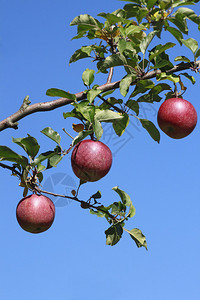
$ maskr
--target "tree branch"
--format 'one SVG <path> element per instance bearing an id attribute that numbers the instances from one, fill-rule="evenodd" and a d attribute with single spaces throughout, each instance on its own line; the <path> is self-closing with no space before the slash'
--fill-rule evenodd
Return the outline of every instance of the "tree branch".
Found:
<path id="1" fill-rule="evenodd" d="M 112 66 L 109 71 L 109 74 L 107 80 L 107 84 L 110 83 L 111 83 L 112 78 L 114 69 Z"/>
<path id="2" fill-rule="evenodd" d="M 17 171 L 15 167 L 11 166 L 13 167 L 7 165 L 0 162 L 0 167 L 13 171 L 11 172 L 14 173 L 19 176 L 21 177 L 23 175 L 18 171 Z"/>
<path id="3" fill-rule="evenodd" d="M 16 112 L 10 116 L 0 122 L 0 131 L 2 131 L 6 129 L 6 128 L 10 128 L 17 129 L 18 127 L 16 122 L 31 114 L 38 112 L 46 111 L 50 111 L 60 107 L 64 106 L 73 102 L 72 100 L 65 98 L 61 98 L 47 102 L 42 102 L 29 105 L 24 109 L 20 109 Z M 200 61 L 197 61 L 196 64 L 194 62 L 188 63 L 183 63 L 183 62 L 177 65 L 176 65 L 171 69 L 166 72 L 170 74 L 184 70 L 189 69 L 192 67 L 196 67 L 200 66 Z M 119 89 L 120 80 L 112 83 L 107 83 L 97 88 L 105 92 L 115 89 Z M 157 74 L 159 74 L 162 72 L 159 70 L 154 70 L 145 74 L 141 78 L 134 81 L 133 81 L 131 85 L 132 85 L 136 84 L 138 80 L 143 80 L 148 79 L 155 78 Z M 78 101 L 86 99 L 87 97 L 86 93 L 82 92 L 80 92 L 75 94 Z"/>
<path id="4" fill-rule="evenodd" d="M 66 198 L 76 201 L 82 204 L 82 203 L 86 205 L 85 206 L 84 208 L 90 209 L 92 208 L 103 213 L 108 215 L 109 218 L 115 221 L 116 221 L 116 217 L 108 212 L 108 211 L 103 210 L 102 208 L 97 206 L 97 207 L 92 204 L 91 204 L 88 202 L 81 200 L 80 200 L 76 197 L 74 197 L 58 194 L 55 193 L 42 190 L 40 188 L 36 188 L 35 190 L 40 193 L 43 193 L 55 196 L 55 197 L 59 197 Z"/>

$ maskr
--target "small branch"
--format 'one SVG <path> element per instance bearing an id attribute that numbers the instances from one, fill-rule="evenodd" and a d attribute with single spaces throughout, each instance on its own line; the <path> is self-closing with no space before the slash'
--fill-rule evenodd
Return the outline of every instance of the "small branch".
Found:
<path id="1" fill-rule="evenodd" d="M 110 83 L 111 83 L 112 78 L 114 70 L 114 69 L 112 66 L 109 71 L 109 74 L 107 80 L 107 84 Z"/>
<path id="2" fill-rule="evenodd" d="M 0 167 L 10 170 L 17 175 L 21 177 L 23 175 L 18 171 L 17 171 L 15 167 L 12 167 L 2 163 L 0 163 Z"/>
<path id="3" fill-rule="evenodd" d="M 115 109 L 116 111 L 120 113 L 124 113 L 124 111 L 119 108 L 111 103 L 110 103 L 105 99 L 101 96 L 100 95 L 96 96 L 103 101 L 103 102 L 107 104 L 111 107 Z"/>
<path id="4" fill-rule="evenodd" d="M 108 215 L 111 219 L 116 221 L 116 217 L 111 214 L 107 211 L 105 211 L 102 209 L 98 207 L 96 207 L 93 205 L 85 201 L 81 200 L 79 200 L 76 196 L 74 197 L 62 195 L 46 191 L 42 190 L 38 188 L 35 188 L 36 191 L 40 193 L 43 193 L 51 195 L 57 197 L 67 198 L 72 200 L 77 201 L 77 202 L 86 204 L 86 208 L 90 209 L 91 208 L 95 209 L 96 210 L 104 213 Z"/>
<path id="5" fill-rule="evenodd" d="M 55 109 L 69 104 L 73 102 L 72 100 L 65 98 L 61 98 L 47 102 L 42 102 L 29 105 L 23 110 L 19 110 L 10 116 L 0 122 L 0 131 L 2 131 L 6 129 L 7 128 L 12 128 L 17 129 L 17 121 L 18 121 L 29 115 L 37 112 L 50 111 Z M 183 62 L 175 66 L 166 72 L 170 74 L 184 70 L 189 69 L 194 66 L 194 62 L 188 63 L 183 63 Z M 112 83 L 107 83 L 97 88 L 98 89 L 102 90 L 102 92 L 106 92 L 114 89 L 114 90 L 119 88 L 120 80 Z M 155 78 L 157 74 L 159 74 L 162 72 L 159 70 L 154 70 L 147 73 L 140 78 L 140 80 Z M 78 102 L 79 101 L 86 99 L 87 97 L 86 93 L 84 91 L 75 94 Z M 135 85 L 138 80 L 138 79 L 133 81 L 131 85 Z M 200 66 L 200 61 L 196 61 L 196 66 Z"/>

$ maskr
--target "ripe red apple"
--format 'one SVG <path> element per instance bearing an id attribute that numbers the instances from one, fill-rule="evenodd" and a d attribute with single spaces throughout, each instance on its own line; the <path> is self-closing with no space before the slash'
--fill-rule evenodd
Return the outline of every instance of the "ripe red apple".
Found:
<path id="1" fill-rule="evenodd" d="M 54 220 L 55 214 L 55 207 L 53 202 L 48 197 L 41 195 L 32 194 L 24 198 L 18 203 L 16 211 L 16 214 L 19 225 L 26 231 L 33 233 L 39 233 L 45 231 L 50 228 Z"/>
<path id="2" fill-rule="evenodd" d="M 163 102 L 159 109 L 157 117 L 158 123 L 159 126 L 162 131 L 172 138 L 177 139 L 183 138 L 185 137 L 191 133 L 195 127 L 197 122 L 197 113 L 194 107 L 191 103 L 186 100 L 179 98 L 170 98 Z"/>
<path id="3" fill-rule="evenodd" d="M 77 144 L 73 150 L 71 158 L 71 162 L 72 168 L 76 176 L 81 179 L 85 181 L 89 181 L 93 182 L 98 180 L 105 176 L 109 171 L 111 167 L 112 163 L 112 154 L 109 148 L 103 143 L 99 141 L 89 140 L 83 140 Z"/>

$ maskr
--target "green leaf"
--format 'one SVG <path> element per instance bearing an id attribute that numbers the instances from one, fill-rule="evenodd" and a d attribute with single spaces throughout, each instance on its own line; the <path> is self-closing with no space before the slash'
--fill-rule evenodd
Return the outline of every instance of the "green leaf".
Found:
<path id="1" fill-rule="evenodd" d="M 40 167 L 41 162 L 47 159 L 48 159 L 56 153 L 53 151 L 48 151 L 43 153 L 42 153 L 37 157 L 35 158 L 32 164 L 34 166 L 39 165 Z"/>
<path id="2" fill-rule="evenodd" d="M 131 230 L 130 231 L 124 228 L 124 230 L 130 234 L 130 236 L 135 242 L 138 248 L 143 247 L 147 248 L 145 249 L 148 250 L 147 247 L 146 237 L 143 234 L 138 228 L 135 228 Z"/>
<path id="3" fill-rule="evenodd" d="M 97 120 L 101 122 L 113 122 L 113 121 L 122 119 L 124 117 L 119 113 L 115 112 L 109 109 L 101 110 L 97 110 L 96 108 L 95 116 L 95 120 Z"/>
<path id="4" fill-rule="evenodd" d="M 198 49 L 195 55 L 195 58 L 198 58 L 200 55 L 200 49 Z"/>
<path id="5" fill-rule="evenodd" d="M 42 182 L 43 178 L 43 174 L 40 172 L 39 171 L 37 168 L 38 173 L 37 174 L 37 179 L 38 177 L 40 184 Z M 43 168 L 45 168 L 44 165 Z"/>
<path id="6" fill-rule="evenodd" d="M 156 63 L 155 63 L 154 67 L 151 68 L 155 69 L 161 69 L 161 70 L 165 67 L 169 65 L 169 61 L 164 59 L 161 60 Z"/>
<path id="7" fill-rule="evenodd" d="M 82 120 L 82 116 L 81 113 L 77 112 L 76 109 L 73 109 L 71 112 L 63 113 L 63 116 L 66 120 L 66 118 L 71 117 L 78 118 L 76 119 Z"/>
<path id="8" fill-rule="evenodd" d="M 18 164 L 23 165 L 21 166 L 26 167 L 28 164 L 28 159 L 25 157 L 18 154 L 9 148 L 10 147 L 4 146 L 0 146 L 0 161 L 6 160 L 7 161 L 16 162 Z"/>
<path id="9" fill-rule="evenodd" d="M 86 131 L 82 131 L 78 134 L 79 135 L 75 137 L 72 142 L 72 146 L 74 146 L 79 142 L 89 135 L 93 133 L 93 131 L 92 130 L 88 130 Z"/>
<path id="10" fill-rule="evenodd" d="M 167 26 L 166 29 L 168 31 L 175 37 L 180 44 L 181 46 L 182 44 L 182 42 L 183 36 L 181 32 L 181 31 L 173 27 Z"/>
<path id="11" fill-rule="evenodd" d="M 159 143 L 160 139 L 160 133 L 153 123 L 151 121 L 144 119 L 139 119 L 143 127 L 144 128 L 145 128 L 150 135 L 155 141 Z"/>
<path id="12" fill-rule="evenodd" d="M 103 93 L 102 96 L 104 98 L 109 95 L 113 93 L 115 90 L 110 90 L 110 91 Z"/>
<path id="13" fill-rule="evenodd" d="M 133 36 L 137 37 L 141 35 L 142 36 L 143 31 L 146 27 L 142 25 L 134 25 L 130 23 L 126 28 L 125 33 L 126 33 L 125 36 L 127 36 L 131 38 L 135 37 Z M 131 44 L 134 45 L 134 43 Z M 134 51 L 134 48 L 133 49 Z"/>
<path id="14" fill-rule="evenodd" d="M 96 29 L 101 29 L 103 28 L 103 24 L 98 21 L 98 20 L 87 14 L 82 14 L 82 15 L 75 17 L 71 23 L 70 24 L 71 26 L 78 25 L 82 25 L 82 27 L 81 28 L 85 30 Z"/>
<path id="15" fill-rule="evenodd" d="M 148 47 L 151 42 L 157 33 L 157 31 L 153 31 L 151 32 L 142 40 L 140 44 L 140 48 L 142 53 L 145 54 Z"/>
<path id="16" fill-rule="evenodd" d="M 98 141 L 99 139 L 100 141 L 100 137 L 101 138 L 103 133 L 103 129 L 101 123 L 101 122 L 96 119 L 95 120 L 93 124 L 93 127 L 95 135 Z"/>
<path id="17" fill-rule="evenodd" d="M 87 99 L 88 99 L 91 104 L 97 96 L 103 91 L 99 89 L 92 89 L 88 91 L 87 95 Z"/>
<path id="18" fill-rule="evenodd" d="M 124 113 L 126 114 L 123 114 L 123 118 L 117 121 L 114 121 L 113 124 L 113 128 L 115 132 L 118 136 L 121 136 L 125 131 L 125 130 L 129 123 L 129 118 L 128 114 Z"/>
<path id="19" fill-rule="evenodd" d="M 82 75 L 82 79 L 85 86 L 89 86 L 93 83 L 94 79 L 94 75 L 95 71 L 93 70 L 91 70 L 87 68 L 83 73 Z"/>
<path id="20" fill-rule="evenodd" d="M 160 98 L 160 96 L 156 94 L 152 94 L 151 91 L 149 93 L 141 96 L 137 99 L 137 102 L 148 102 L 146 103 L 160 102 L 162 98 L 161 96 Z"/>
<path id="21" fill-rule="evenodd" d="M 98 211 L 96 211 L 92 209 L 90 209 L 90 213 L 94 215 L 94 214 L 99 217 L 104 217 L 105 215 L 106 214 L 102 212 L 97 210 Z"/>
<path id="22" fill-rule="evenodd" d="M 79 49 L 75 51 L 73 55 L 71 57 L 69 63 L 70 65 L 73 62 L 75 62 L 79 60 L 84 58 L 91 57 L 90 55 L 92 50 L 93 50 L 93 45 L 91 46 L 83 46 Z"/>
<path id="23" fill-rule="evenodd" d="M 135 86 L 135 88 L 133 92 L 130 97 L 134 97 L 140 93 L 144 93 L 150 89 L 152 89 L 154 86 L 155 85 L 153 81 L 148 79 L 144 80 L 142 80 L 138 81 L 138 82 Z"/>
<path id="24" fill-rule="evenodd" d="M 63 156 L 60 155 L 56 153 L 54 153 L 48 160 L 47 170 L 48 169 L 52 167 L 56 167 L 58 163 L 62 160 Z"/>
<path id="25" fill-rule="evenodd" d="M 184 76 L 191 81 L 192 84 L 195 84 L 196 82 L 195 78 L 187 73 L 181 73 L 179 74 Z"/>
<path id="26" fill-rule="evenodd" d="M 115 15 L 116 14 L 111 13 L 113 14 L 109 13 L 106 13 L 102 12 L 104 13 L 99 13 L 98 16 L 100 16 L 106 19 L 109 23 L 109 25 L 115 25 L 115 24 L 120 22 L 123 23 L 127 23 L 130 21 L 126 19 Z"/>
<path id="27" fill-rule="evenodd" d="M 89 198 L 100 199 L 101 197 L 101 193 L 102 192 L 98 191 Z"/>
<path id="28" fill-rule="evenodd" d="M 111 212 L 112 215 L 116 215 L 125 217 L 126 210 L 126 206 L 120 201 L 118 202 L 114 202 L 111 206 L 112 209 Z"/>
<path id="29" fill-rule="evenodd" d="M 187 47 L 193 52 L 194 55 L 195 53 L 198 49 L 198 43 L 195 39 L 191 38 L 190 38 L 186 40 L 182 40 L 182 43 Z"/>
<path id="30" fill-rule="evenodd" d="M 109 109 L 110 109 L 112 105 L 119 104 L 123 104 L 123 100 L 121 99 L 117 99 L 114 97 L 109 97 L 106 102 L 104 102 L 99 106 L 97 107 L 96 105 L 96 109 L 98 112 L 98 108 L 102 110 Z"/>
<path id="31" fill-rule="evenodd" d="M 129 90 L 129 88 L 134 78 L 133 77 L 131 74 L 129 74 L 123 78 L 120 82 L 120 93 L 123 94 L 121 95 L 125 97 L 127 94 Z"/>
<path id="32" fill-rule="evenodd" d="M 147 3 L 147 8 L 150 9 L 156 4 L 157 0 L 148 0 Z"/>
<path id="33" fill-rule="evenodd" d="M 182 33 L 187 34 L 188 34 L 188 30 L 187 23 L 185 18 L 181 18 L 177 16 L 175 17 L 168 17 L 168 21 L 169 21 L 175 25 L 177 26 L 177 27 Z"/>
<path id="34" fill-rule="evenodd" d="M 116 186 L 117 187 L 113 187 L 112 190 L 115 190 L 113 191 L 117 192 L 121 199 L 124 204 L 129 207 L 129 212 L 127 216 L 128 217 L 133 217 L 135 214 L 135 207 L 133 205 L 129 195 L 124 191 L 120 189 Z"/>
<path id="35" fill-rule="evenodd" d="M 169 49 L 175 46 L 177 44 L 169 42 L 164 45 L 162 45 L 162 47 L 158 50 L 155 51 L 155 53 L 153 53 L 149 56 L 149 60 L 153 60 L 155 56 L 156 57 L 157 56 L 168 49 Z"/>
<path id="36" fill-rule="evenodd" d="M 76 100 L 76 96 L 73 94 L 68 93 L 70 92 L 66 92 L 62 90 L 55 88 L 50 88 L 52 89 L 48 89 L 46 92 L 46 94 L 47 96 L 58 97 L 64 98 L 74 101 Z"/>
<path id="37" fill-rule="evenodd" d="M 200 17 L 195 14 L 193 10 L 185 7 L 181 7 L 179 8 L 178 8 L 174 15 L 179 17 L 180 19 L 180 17 L 184 18 L 186 17 L 195 23 L 198 24 L 200 23 Z"/>
<path id="38" fill-rule="evenodd" d="M 196 2 L 192 0 L 192 1 L 184 0 L 179 0 L 181 1 L 176 1 L 172 4 L 172 8 L 179 7 L 177 6 L 190 5 L 194 5 L 194 3 L 192 2 Z M 197 1 L 198 3 L 199 1 L 200 0 Z"/>
<path id="39" fill-rule="evenodd" d="M 128 41 L 124 39 L 120 39 L 118 43 L 118 49 L 119 51 L 122 55 L 127 53 L 128 52 L 126 51 L 131 52 L 132 56 L 136 55 L 135 43 Z M 131 34 L 127 33 L 126 33 L 127 36 Z M 133 28 L 137 27 L 138 30 L 138 26 L 133 26 L 135 27 Z M 127 30 L 131 28 L 129 26 Z M 140 28 L 139 33 L 141 30 Z"/>
<path id="40" fill-rule="evenodd" d="M 95 106 L 93 105 L 89 105 L 89 102 L 87 101 L 81 101 L 80 103 L 76 104 L 75 105 L 77 111 L 80 112 L 83 117 L 90 122 L 93 122 L 94 120 L 95 110 Z"/>
<path id="41" fill-rule="evenodd" d="M 156 85 L 151 89 L 150 93 L 154 95 L 156 95 L 160 93 L 165 90 L 170 90 L 172 89 L 168 84 L 164 83 L 160 83 Z"/>
<path id="42" fill-rule="evenodd" d="M 186 58 L 188 57 L 182 56 L 178 56 L 173 60 L 177 61 L 181 61 L 190 62 L 190 59 Z"/>
<path id="43" fill-rule="evenodd" d="M 118 243 L 121 238 L 123 233 L 123 229 L 121 225 L 119 224 L 115 225 L 113 225 L 110 227 L 105 231 L 106 237 L 106 245 L 110 245 L 112 246 Z"/>
<path id="44" fill-rule="evenodd" d="M 127 61 L 123 55 L 119 53 L 120 54 L 114 54 L 110 56 L 106 57 L 105 61 L 101 62 L 98 63 L 97 66 L 100 72 L 105 73 L 107 73 L 107 69 L 112 67 L 119 66 L 127 65 Z"/>
<path id="45" fill-rule="evenodd" d="M 38 163 L 37 166 L 37 171 L 40 172 L 46 168 L 45 167 L 45 166 L 40 163 Z M 41 174 L 42 173 L 40 173 L 40 174 Z"/>
<path id="46" fill-rule="evenodd" d="M 137 101 L 130 99 L 126 102 L 126 106 L 135 112 L 137 116 L 139 113 L 139 105 Z"/>
<path id="47" fill-rule="evenodd" d="M 163 73 L 157 75 L 157 81 L 162 80 L 169 80 L 173 82 L 174 83 L 178 83 L 180 80 L 179 76 L 178 76 L 174 74 L 168 74 L 168 76 L 165 72 L 161 72 Z"/>
<path id="48" fill-rule="evenodd" d="M 59 134 L 50 127 L 47 127 L 45 128 L 41 131 L 39 131 L 54 141 L 59 145 L 61 140 L 61 138 Z"/>
<path id="49" fill-rule="evenodd" d="M 13 138 L 12 141 L 22 147 L 26 152 L 32 159 L 36 156 L 40 148 L 40 147 L 37 141 L 34 137 L 30 136 L 29 136 L 25 138 Z"/>

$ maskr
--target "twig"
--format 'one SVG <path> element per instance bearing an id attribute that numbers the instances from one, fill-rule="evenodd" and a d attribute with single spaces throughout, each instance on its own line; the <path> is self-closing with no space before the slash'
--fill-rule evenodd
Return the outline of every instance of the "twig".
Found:
<path id="1" fill-rule="evenodd" d="M 103 101 L 103 102 L 107 104 L 111 107 L 115 109 L 116 111 L 120 113 L 124 113 L 124 111 L 119 108 L 111 103 L 109 102 L 100 95 L 96 96 Z"/>
<path id="2" fill-rule="evenodd" d="M 104 213 L 108 215 L 112 220 L 116 220 L 116 217 L 111 214 L 107 211 L 105 211 L 102 209 L 98 207 L 96 207 L 93 205 L 85 201 L 78 199 L 76 196 L 74 197 L 63 195 L 58 194 L 51 192 L 45 191 L 38 188 L 35 188 L 36 191 L 40 193 L 43 193 L 55 196 L 55 197 L 59 197 L 66 198 L 76 201 L 80 203 L 82 203 L 86 204 L 86 208 L 92 208 L 96 210 Z"/>
<path id="3" fill-rule="evenodd" d="M 111 83 L 112 78 L 114 70 L 114 69 L 112 66 L 109 71 L 109 74 L 107 80 L 107 84 L 110 83 Z"/>
<path id="4" fill-rule="evenodd" d="M 63 127 L 62 129 L 70 138 L 74 139 Z"/>
<path id="5" fill-rule="evenodd" d="M 14 173 L 21 177 L 23 175 L 18 171 L 17 171 L 15 167 L 12 167 L 2 163 L 0 163 L 0 167 L 10 170 Z"/>

